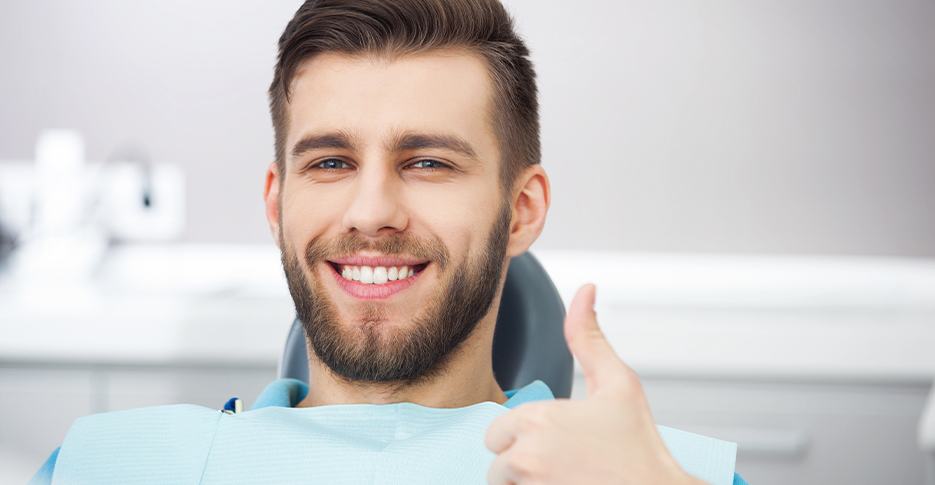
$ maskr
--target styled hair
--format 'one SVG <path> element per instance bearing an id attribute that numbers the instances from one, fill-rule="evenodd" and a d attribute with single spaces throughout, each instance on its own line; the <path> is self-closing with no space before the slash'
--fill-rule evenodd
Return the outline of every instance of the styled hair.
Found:
<path id="1" fill-rule="evenodd" d="M 270 110 L 275 134 L 276 162 L 281 174 L 286 160 L 286 142 L 291 82 L 300 64 L 320 53 L 329 52 L 353 55 L 364 54 L 393 57 L 439 49 L 462 48 L 479 55 L 486 61 L 493 88 L 490 121 L 497 137 L 501 159 L 500 180 L 502 187 L 510 188 L 519 174 L 526 166 L 540 162 L 540 148 L 537 91 L 534 70 L 526 45 L 514 31 L 513 20 L 498 0 L 307 0 L 297 11 L 279 39 L 279 55 L 269 93 Z"/>

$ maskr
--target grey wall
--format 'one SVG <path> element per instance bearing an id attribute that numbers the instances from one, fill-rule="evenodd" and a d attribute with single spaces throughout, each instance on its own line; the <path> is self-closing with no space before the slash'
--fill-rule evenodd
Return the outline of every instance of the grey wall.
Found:
<path id="1" fill-rule="evenodd" d="M 551 2 L 520 0 L 507 2 L 532 50 L 540 78 L 545 165 L 553 183 L 553 207 L 539 248 L 876 254 L 935 257 L 935 4 L 926 0 L 660 1 L 603 1 Z M 72 127 L 86 134 L 89 158 L 99 161 L 127 140 L 143 143 L 155 159 L 182 163 L 189 179 L 189 241 L 269 241 L 260 200 L 262 174 L 273 150 L 265 96 L 275 57 L 275 41 L 299 2 L 161 1 L 157 2 L 22 0 L 2 4 L 0 15 L 0 160 L 30 158 L 40 128 Z"/>

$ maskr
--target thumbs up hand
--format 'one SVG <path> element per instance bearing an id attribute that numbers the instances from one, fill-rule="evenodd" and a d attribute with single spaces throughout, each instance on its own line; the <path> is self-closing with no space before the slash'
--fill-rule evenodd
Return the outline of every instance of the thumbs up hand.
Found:
<path id="1" fill-rule="evenodd" d="M 569 484 L 703 484 L 684 472 L 668 451 L 658 432 L 637 375 L 617 356 L 598 325 L 594 305 L 596 288 L 592 283 L 579 288 L 572 302 L 564 324 L 565 338 L 573 355 L 577 358 L 584 373 L 587 387 L 587 398 L 583 400 L 560 399 L 522 404 L 496 419 L 487 430 L 485 445 L 497 455 L 488 472 L 487 479 L 489 484 Z"/>

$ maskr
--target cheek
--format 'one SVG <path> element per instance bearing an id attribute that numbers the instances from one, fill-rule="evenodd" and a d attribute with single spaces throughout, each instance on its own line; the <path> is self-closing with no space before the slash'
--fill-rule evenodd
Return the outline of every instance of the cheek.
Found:
<path id="1" fill-rule="evenodd" d="M 430 231 L 440 237 L 455 261 L 475 256 L 482 248 L 499 206 L 499 201 L 496 194 L 484 195 L 485 191 L 481 187 L 472 191 L 462 190 L 433 191 L 435 195 L 430 197 L 426 193 L 423 201 L 416 197 L 411 200 L 412 213 L 415 219 L 426 225 Z"/>
<path id="2" fill-rule="evenodd" d="M 316 209 L 316 207 L 329 207 L 307 191 L 300 191 L 292 190 L 285 193 L 281 201 L 281 228 L 284 240 L 296 242 L 296 247 L 303 247 L 311 238 L 324 229 L 331 215 L 327 211 Z"/>

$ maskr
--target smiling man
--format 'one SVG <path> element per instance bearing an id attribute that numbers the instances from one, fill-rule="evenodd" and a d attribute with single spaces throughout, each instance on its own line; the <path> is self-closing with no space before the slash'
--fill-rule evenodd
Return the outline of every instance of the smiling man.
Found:
<path id="1" fill-rule="evenodd" d="M 509 258 L 524 253 L 541 233 L 550 201 L 549 179 L 541 165 L 535 74 L 524 43 L 515 35 L 510 17 L 497 0 L 307 1 L 284 30 L 270 93 L 276 156 L 266 172 L 264 197 L 270 229 L 280 249 L 290 292 L 307 335 L 310 386 L 290 378 L 271 382 L 250 411 L 228 414 L 193 405 L 162 406 L 82 417 L 36 477 L 34 483 L 216 483 L 220 482 L 429 483 L 699 483 L 672 456 L 656 427 L 636 375 L 618 358 L 599 329 L 593 309 L 596 288 L 587 284 L 576 294 L 565 323 L 565 335 L 587 378 L 588 400 L 555 400 L 541 380 L 513 391 L 499 388 L 492 369 L 492 340 Z M 726 479 L 742 483 L 732 472 L 732 462 Z"/>
<path id="2" fill-rule="evenodd" d="M 457 407 L 483 401 L 506 402 L 493 376 L 490 352 L 500 284 L 505 274 L 506 257 L 522 253 L 540 232 L 548 202 L 548 182 L 539 164 L 524 167 L 516 194 L 499 169 L 500 147 L 489 120 L 495 116 L 487 67 L 483 56 L 455 47 L 440 46 L 432 50 L 406 54 L 393 52 L 347 54 L 324 53 L 298 64 L 291 78 L 290 110 L 276 121 L 284 149 L 268 171 L 266 198 L 268 218 L 282 250 L 285 271 L 300 320 L 304 322 L 310 345 L 310 380 L 316 383 L 302 405 L 360 402 L 415 402 L 437 407 Z M 273 103 L 281 99 L 273 85 Z"/>

